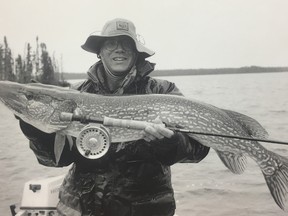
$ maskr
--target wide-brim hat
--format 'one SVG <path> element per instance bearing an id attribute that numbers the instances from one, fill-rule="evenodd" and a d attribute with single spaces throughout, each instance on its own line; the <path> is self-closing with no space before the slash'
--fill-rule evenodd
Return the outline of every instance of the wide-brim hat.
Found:
<path id="1" fill-rule="evenodd" d="M 133 39 L 134 42 L 137 50 L 142 57 L 145 58 L 152 56 L 155 52 L 147 48 L 140 42 L 137 39 L 136 29 L 134 24 L 131 21 L 124 19 L 117 18 L 107 22 L 104 26 L 100 34 L 97 32 L 93 33 L 89 36 L 88 37 L 86 41 L 81 47 L 86 51 L 94 53 L 99 54 L 102 43 L 108 38 L 126 35 L 127 36 Z"/>

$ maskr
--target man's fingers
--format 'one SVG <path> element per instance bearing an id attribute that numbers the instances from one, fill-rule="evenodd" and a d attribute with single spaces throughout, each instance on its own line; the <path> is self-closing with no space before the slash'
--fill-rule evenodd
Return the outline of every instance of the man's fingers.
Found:
<path id="1" fill-rule="evenodd" d="M 142 133 L 143 139 L 148 142 L 150 142 L 156 138 L 143 130 Z"/>
<path id="2" fill-rule="evenodd" d="M 163 123 L 160 117 L 158 116 L 151 122 L 158 124 L 162 124 Z"/>
<path id="3" fill-rule="evenodd" d="M 163 139 L 164 137 L 169 138 L 171 138 L 174 134 L 175 133 L 171 130 L 165 127 L 165 126 L 159 116 L 151 122 L 153 123 L 148 125 L 147 125 L 143 131 L 142 130 L 143 138 L 144 140 L 148 142 L 152 141 L 156 139 Z"/>
<path id="4" fill-rule="evenodd" d="M 159 134 L 159 128 L 157 124 L 157 126 L 151 125 L 147 126 L 144 130 L 145 132 L 159 139 L 163 139 L 164 138 L 164 134 L 163 136 L 160 132 Z"/>
<path id="5" fill-rule="evenodd" d="M 171 138 L 174 134 L 175 133 L 171 130 L 163 126 L 157 125 L 155 125 L 155 129 L 156 127 L 158 132 L 159 133 L 163 136 L 167 138 Z"/>
<path id="6" fill-rule="evenodd" d="M 173 131 L 169 129 L 164 127 L 163 125 L 153 124 L 146 126 L 146 127 L 143 132 L 143 137 L 146 141 L 149 140 L 151 141 L 157 139 L 163 139 L 164 137 L 169 138 L 171 138 L 174 134 L 174 132 Z"/>

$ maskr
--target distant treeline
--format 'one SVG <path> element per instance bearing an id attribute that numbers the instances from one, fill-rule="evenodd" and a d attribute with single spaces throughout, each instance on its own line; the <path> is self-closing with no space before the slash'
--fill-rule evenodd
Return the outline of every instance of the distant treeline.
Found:
<path id="1" fill-rule="evenodd" d="M 288 67 L 268 67 L 252 66 L 248 66 L 250 67 L 230 68 L 226 68 L 206 69 L 188 69 L 168 70 L 158 70 L 154 71 L 151 75 L 156 76 L 167 76 L 186 75 L 203 75 L 224 74 L 230 74 L 251 73 L 259 73 L 280 72 L 288 72 Z"/>
<path id="2" fill-rule="evenodd" d="M 252 66 L 248 66 L 250 67 L 231 68 L 227 68 L 205 69 L 184 69 L 162 70 L 156 70 L 151 73 L 151 76 L 171 76 L 190 75 L 203 75 L 224 74 L 230 74 L 251 73 L 260 73 L 281 72 L 288 72 L 288 67 L 268 67 Z M 87 74 L 85 72 L 83 73 L 63 73 L 63 75 L 64 79 L 68 80 L 69 79 L 83 79 L 87 78 Z"/>
<path id="3" fill-rule="evenodd" d="M 288 72 L 288 67 L 266 67 L 252 66 L 248 66 L 250 67 L 231 68 L 227 68 L 197 69 L 189 69 L 169 70 L 161 70 L 155 71 L 151 74 L 154 76 L 170 76 L 189 75 L 201 75 L 222 74 L 230 74 L 251 73 L 260 73 L 281 72 Z"/>
<path id="4" fill-rule="evenodd" d="M 34 50 L 30 43 L 26 43 L 25 48 L 24 54 L 20 55 L 19 53 L 16 57 L 12 54 L 12 51 L 5 36 L 3 41 L 3 45 L 0 41 L 0 80 L 4 80 L 15 81 L 21 83 L 28 83 L 32 80 L 42 83 L 46 84 L 61 85 L 69 85 L 65 82 L 60 69 L 61 65 L 54 56 L 51 57 L 48 52 L 47 47 L 45 43 L 39 43 L 38 37 L 36 37 L 36 42 Z"/>

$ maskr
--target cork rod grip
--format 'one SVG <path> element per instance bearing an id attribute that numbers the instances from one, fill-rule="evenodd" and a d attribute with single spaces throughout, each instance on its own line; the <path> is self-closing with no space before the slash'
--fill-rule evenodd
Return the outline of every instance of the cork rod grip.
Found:
<path id="1" fill-rule="evenodd" d="M 144 130 L 147 126 L 156 124 L 156 123 L 152 123 L 143 121 L 132 120 L 118 119 L 106 117 L 104 117 L 103 125 L 106 126 L 119 127 L 131 129 Z M 166 126 L 163 124 L 158 124 L 156 125 L 160 125 L 164 127 Z"/>

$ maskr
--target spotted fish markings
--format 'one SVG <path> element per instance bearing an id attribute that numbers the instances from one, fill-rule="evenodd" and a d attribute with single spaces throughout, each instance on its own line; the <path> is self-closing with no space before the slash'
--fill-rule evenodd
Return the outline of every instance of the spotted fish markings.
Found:
<path id="1" fill-rule="evenodd" d="M 263 127 L 255 120 L 245 115 L 228 110 L 221 109 L 199 101 L 193 100 L 178 96 L 166 95 L 142 95 L 120 96 L 107 96 L 85 93 L 81 93 L 75 90 L 67 89 L 39 84 L 28 84 L 24 85 L 10 82 L 0 81 L 0 99 L 13 113 L 21 118 L 28 123 L 47 133 L 55 133 L 78 137 L 77 136 L 84 125 L 78 122 L 64 122 L 60 120 L 60 113 L 64 112 L 68 112 L 72 113 L 76 110 L 80 110 L 84 114 L 91 115 L 101 118 L 105 116 L 113 118 L 131 119 L 150 122 L 159 116 L 167 125 L 193 131 L 210 132 L 241 137 L 252 137 L 263 138 L 267 137 L 267 133 Z M 234 173 L 239 174 L 245 170 L 247 156 L 251 158 L 257 163 L 263 174 L 269 189 L 275 201 L 281 209 L 286 210 L 288 193 L 288 160 L 281 156 L 264 148 L 262 145 L 255 141 L 208 136 L 190 133 L 189 136 L 204 145 L 213 148 L 217 153 L 224 165 Z M 110 127 L 112 142 L 126 142 L 141 139 L 142 135 L 140 131 L 129 129 Z"/>

